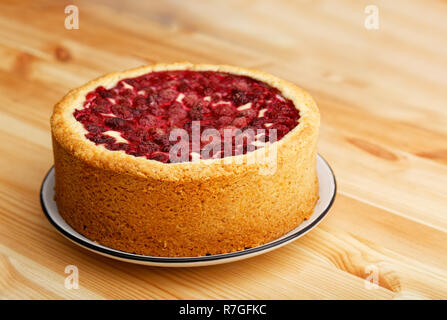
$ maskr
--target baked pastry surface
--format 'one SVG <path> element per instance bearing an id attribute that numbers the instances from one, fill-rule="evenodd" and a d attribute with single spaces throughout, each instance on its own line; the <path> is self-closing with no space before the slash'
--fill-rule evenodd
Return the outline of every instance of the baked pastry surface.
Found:
<path id="1" fill-rule="evenodd" d="M 319 125 L 319 111 L 309 94 L 291 83 L 260 71 L 220 65 L 195 65 L 187 63 L 172 64 L 159 64 L 106 75 L 69 92 L 55 107 L 51 120 L 56 176 L 56 201 L 61 215 L 77 231 L 90 239 L 109 247 L 128 252 L 154 256 L 197 256 L 230 252 L 260 245 L 275 239 L 296 227 L 311 215 L 318 197 L 318 183 L 316 171 L 316 148 Z M 88 94 L 95 91 L 98 87 L 113 88 L 123 79 L 131 79 L 155 72 L 162 72 L 166 70 L 226 73 L 250 78 L 277 89 L 285 100 L 290 101 L 299 112 L 299 118 L 296 124 L 276 142 L 262 144 L 261 148 L 249 152 L 245 150 L 237 156 L 217 158 L 189 159 L 176 163 L 165 163 L 152 152 L 144 154 L 132 149 L 132 142 L 118 143 L 121 138 L 117 135 L 110 144 L 90 138 L 92 133 L 76 114 L 88 107 Z M 139 142 L 133 144 L 138 147 Z"/>

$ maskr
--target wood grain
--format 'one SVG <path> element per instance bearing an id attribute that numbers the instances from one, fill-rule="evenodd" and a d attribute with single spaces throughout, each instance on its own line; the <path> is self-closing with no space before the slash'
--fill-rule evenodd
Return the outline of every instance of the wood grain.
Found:
<path id="1" fill-rule="evenodd" d="M 46 0 L 32 1 L 9 1 L 0 2 L 0 135 L 2 144 L 0 164 L 0 298 L 111 299 L 254 299 L 447 299 L 447 110 L 447 3 L 443 1 L 374 1 L 380 11 L 380 30 L 364 29 L 365 7 L 371 2 L 350 0 L 322 1 L 117 1 L 72 1 L 80 11 L 80 30 L 64 29 L 64 2 Z M 337 200 L 327 219 L 313 231 L 290 245 L 265 255 L 227 265 L 180 269 L 151 268 L 114 261 L 78 248 L 60 236 L 45 219 L 40 207 L 38 194 L 43 177 L 52 164 L 49 118 L 54 104 L 68 90 L 104 73 L 156 62 L 182 61 L 224 63 L 261 69 L 292 81 L 311 91 L 323 114 L 319 151 L 333 167 L 339 186 Z M 80 289 L 64 288 L 66 265 L 76 265 L 79 269 Z M 378 269 L 378 288 L 370 288 L 364 284 L 371 268 Z"/>

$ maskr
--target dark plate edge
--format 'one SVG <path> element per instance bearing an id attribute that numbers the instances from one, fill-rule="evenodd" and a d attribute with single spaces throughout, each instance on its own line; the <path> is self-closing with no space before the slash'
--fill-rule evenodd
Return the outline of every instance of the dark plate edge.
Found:
<path id="1" fill-rule="evenodd" d="M 273 241 L 263 245 L 245 250 L 222 254 L 208 256 L 194 257 L 164 257 L 146 256 L 129 253 L 121 251 L 117 251 L 93 245 L 88 242 L 73 235 L 65 230 L 56 223 L 49 214 L 44 202 L 43 195 L 43 189 L 46 181 L 54 167 L 51 167 L 47 173 L 41 185 L 40 194 L 40 201 L 42 209 L 46 217 L 55 228 L 64 236 L 86 248 L 126 260 L 134 260 L 158 263 L 171 263 L 206 262 L 237 257 L 269 249 L 294 239 L 307 232 L 319 223 L 327 214 L 334 203 L 337 191 L 337 185 L 334 173 L 328 162 L 320 155 L 319 156 L 328 167 L 332 175 L 334 184 L 334 191 L 330 203 L 317 219 L 303 229 L 282 239 Z"/>

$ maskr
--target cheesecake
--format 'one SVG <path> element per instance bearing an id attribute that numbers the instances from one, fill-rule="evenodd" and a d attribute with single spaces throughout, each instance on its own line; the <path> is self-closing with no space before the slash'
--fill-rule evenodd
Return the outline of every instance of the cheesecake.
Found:
<path id="1" fill-rule="evenodd" d="M 317 142 L 319 127 L 319 111 L 312 97 L 302 89 L 287 81 L 261 71 L 225 65 L 176 63 L 145 66 L 130 70 L 108 74 L 70 91 L 54 108 L 51 123 L 55 170 L 55 198 L 60 214 L 73 229 L 91 240 L 113 249 L 147 256 L 170 257 L 192 257 L 228 253 L 262 245 L 286 234 L 311 216 L 318 197 L 318 182 L 316 168 Z"/>

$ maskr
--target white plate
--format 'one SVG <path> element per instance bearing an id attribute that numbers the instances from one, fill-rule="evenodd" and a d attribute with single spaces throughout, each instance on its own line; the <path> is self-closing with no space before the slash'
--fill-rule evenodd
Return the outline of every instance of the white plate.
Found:
<path id="1" fill-rule="evenodd" d="M 80 234 L 70 227 L 60 215 L 54 198 L 54 167 L 50 169 L 43 182 L 41 189 L 41 203 L 43 211 L 48 219 L 56 228 L 60 233 L 73 242 L 87 249 L 102 255 L 115 259 L 128 262 L 153 266 L 170 267 L 187 267 L 212 265 L 226 263 L 253 257 L 276 249 L 300 237 L 318 225 L 328 212 L 334 200 L 336 192 L 336 182 L 332 171 L 328 164 L 322 157 L 318 155 L 317 160 L 317 167 L 319 182 L 319 194 L 320 198 L 311 217 L 296 228 L 285 235 L 275 240 L 260 246 L 240 251 L 224 254 L 213 255 L 198 257 L 165 257 L 147 256 L 129 253 L 113 249 L 99 244 L 92 241 Z"/>

